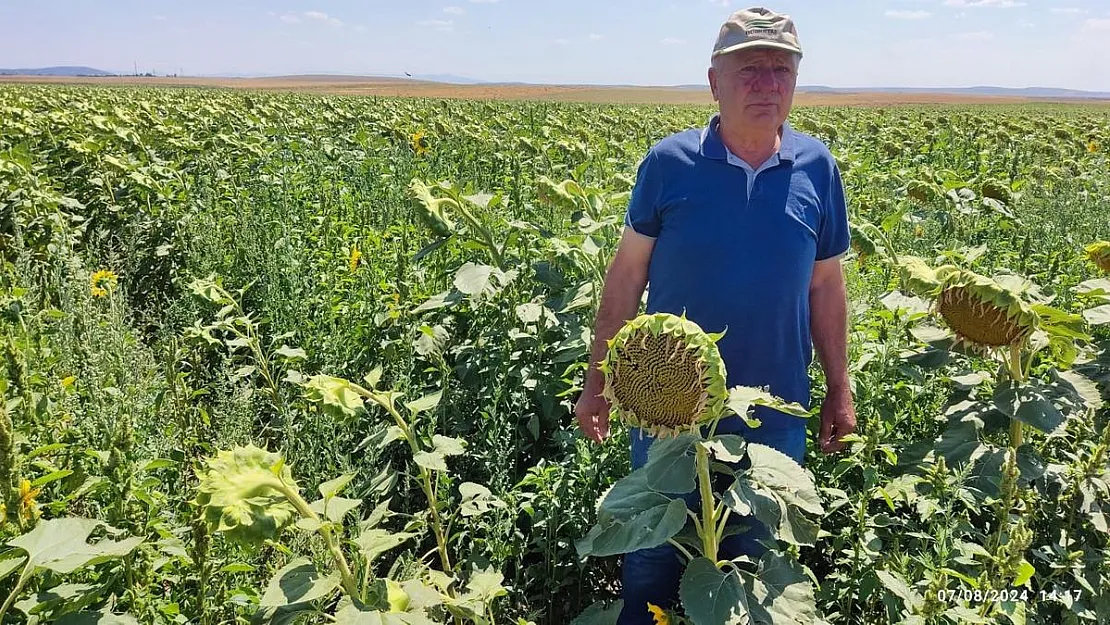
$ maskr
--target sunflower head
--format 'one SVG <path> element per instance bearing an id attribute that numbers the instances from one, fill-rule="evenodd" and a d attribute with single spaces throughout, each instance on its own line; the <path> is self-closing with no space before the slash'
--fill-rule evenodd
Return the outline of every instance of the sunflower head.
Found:
<path id="1" fill-rule="evenodd" d="M 1099 146 L 1097 142 L 1092 139 L 1088 144 L 1087 149 L 1088 153 L 1095 153 L 1099 151 Z"/>
<path id="2" fill-rule="evenodd" d="M 415 152 L 418 156 L 422 156 L 428 152 L 429 148 L 426 132 L 422 129 L 414 133 L 411 137 L 412 146 Z"/>
<path id="3" fill-rule="evenodd" d="M 1099 267 L 1103 272 L 1110 273 L 1110 241 L 1098 241 L 1085 247 L 1085 251 L 1089 259 Z"/>
<path id="4" fill-rule="evenodd" d="M 936 301 L 937 310 L 956 335 L 959 342 L 976 349 L 983 350 L 1021 344 L 1040 326 L 1040 318 L 1019 294 L 989 278 L 951 265 L 947 265 L 936 269 L 936 275 L 941 287 Z"/>
<path id="5" fill-rule="evenodd" d="M 352 246 L 349 256 L 348 263 L 350 272 L 355 272 L 359 266 L 362 253 L 357 244 Z"/>
<path id="6" fill-rule="evenodd" d="M 727 398 L 725 367 L 716 345 L 722 334 L 707 334 L 695 323 L 675 315 L 659 313 L 640 316 L 626 323 L 608 343 L 607 355 L 599 367 L 605 377 L 604 395 L 610 402 L 617 416 L 632 426 L 642 428 L 651 435 L 661 437 L 677 434 L 719 417 L 723 414 Z"/>
<path id="7" fill-rule="evenodd" d="M 92 274 L 90 281 L 90 293 L 95 297 L 105 297 L 118 285 L 118 279 L 115 273 L 106 269 L 101 269 Z"/>
<path id="8" fill-rule="evenodd" d="M 652 616 L 654 623 L 653 625 L 671 625 L 671 621 L 668 612 L 659 606 L 656 605 L 649 602 L 647 605 L 647 609 Z"/>

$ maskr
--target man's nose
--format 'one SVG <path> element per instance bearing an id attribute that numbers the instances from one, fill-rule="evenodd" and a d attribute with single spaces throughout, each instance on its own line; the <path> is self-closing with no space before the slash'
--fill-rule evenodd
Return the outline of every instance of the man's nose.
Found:
<path id="1" fill-rule="evenodd" d="M 779 82 L 776 76 L 773 68 L 766 67 L 764 68 L 759 68 L 753 86 L 759 90 L 776 90 L 778 86 Z"/>

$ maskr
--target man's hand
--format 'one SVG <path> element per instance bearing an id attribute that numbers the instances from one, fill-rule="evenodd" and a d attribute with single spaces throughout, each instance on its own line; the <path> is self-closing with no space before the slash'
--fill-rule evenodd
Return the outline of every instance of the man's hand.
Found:
<path id="1" fill-rule="evenodd" d="M 605 440 L 609 435 L 609 423 L 610 405 L 608 401 L 599 394 L 600 389 L 596 388 L 595 385 L 588 384 L 576 403 L 575 411 L 581 430 L 587 438 L 599 443 Z"/>
<path id="2" fill-rule="evenodd" d="M 845 445 L 839 438 L 855 432 L 856 424 L 856 416 L 851 392 L 846 388 L 842 390 L 830 390 L 823 401 L 821 411 L 821 422 L 818 442 L 822 451 L 827 454 L 836 453 L 844 449 Z"/>

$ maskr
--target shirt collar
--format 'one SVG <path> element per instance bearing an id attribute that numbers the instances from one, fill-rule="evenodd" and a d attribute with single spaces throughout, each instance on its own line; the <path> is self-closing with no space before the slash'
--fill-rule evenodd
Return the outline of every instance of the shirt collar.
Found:
<path id="1" fill-rule="evenodd" d="M 719 134 L 720 114 L 718 113 L 713 115 L 708 124 L 702 131 L 701 138 L 701 156 L 718 160 L 727 160 L 728 151 Z M 789 122 L 784 122 L 781 135 L 780 149 L 777 153 L 779 160 L 793 162 L 795 158 L 795 134 Z"/>

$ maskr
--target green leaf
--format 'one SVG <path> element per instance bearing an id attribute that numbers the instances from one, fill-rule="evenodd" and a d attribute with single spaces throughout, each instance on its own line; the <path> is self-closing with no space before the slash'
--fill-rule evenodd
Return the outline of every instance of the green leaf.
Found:
<path id="1" fill-rule="evenodd" d="M 318 489 L 322 497 L 327 498 L 332 497 L 344 490 L 357 474 L 357 472 L 348 472 L 332 480 L 320 484 Z"/>
<path id="2" fill-rule="evenodd" d="M 314 375 L 304 385 L 306 399 L 313 402 L 322 403 L 326 412 L 338 417 L 352 417 L 364 410 L 363 400 L 350 382 L 344 379 L 325 375 Z"/>
<path id="3" fill-rule="evenodd" d="M 694 625 L 741 625 L 747 623 L 748 607 L 748 597 L 740 580 L 735 572 L 726 573 L 718 568 L 712 561 L 704 557 L 699 557 L 689 563 L 681 579 L 679 595 L 686 614 Z"/>
<path id="4" fill-rule="evenodd" d="M 685 502 L 679 498 L 673 499 L 648 489 L 645 470 L 640 469 L 621 479 L 603 496 L 598 511 L 598 521 L 586 536 L 577 542 L 576 547 L 581 555 L 608 556 L 659 546 L 682 530 L 687 521 L 687 510 Z"/>
<path id="5" fill-rule="evenodd" d="M 366 559 L 371 562 L 381 555 L 406 542 L 416 535 L 410 533 L 402 532 L 392 532 L 378 528 L 371 528 L 363 531 L 355 542 Z"/>
<path id="6" fill-rule="evenodd" d="M 1027 613 L 1026 602 L 1022 601 L 1012 602 L 1007 601 L 999 603 L 999 609 L 1009 620 L 1014 625 L 1026 625 L 1027 621 Z"/>
<path id="7" fill-rule="evenodd" d="M 810 412 L 799 404 L 786 401 L 761 388 L 737 386 L 730 389 L 727 404 L 728 408 L 741 417 L 746 416 L 752 406 L 761 406 L 770 408 L 782 413 L 799 417 L 806 418 L 810 416 Z"/>
<path id="8" fill-rule="evenodd" d="M 55 625 L 139 625 L 139 621 L 135 618 L 128 614 L 118 614 L 95 612 L 79 612 L 65 615 L 55 621 Z"/>
<path id="9" fill-rule="evenodd" d="M 1065 417 L 1045 395 L 1043 391 L 1039 386 L 1034 384 L 1015 386 L 1010 381 L 1000 385 L 994 396 L 994 405 L 1004 414 L 1012 418 L 1032 426 L 1044 432 L 1049 433 L 1053 431 L 1065 421 Z"/>
<path id="10" fill-rule="evenodd" d="M 86 542 L 91 533 L 98 527 L 104 525 L 101 521 L 79 518 L 58 518 L 41 522 L 31 531 L 11 540 L 6 544 L 24 550 L 28 555 L 26 566 L 32 571 L 42 568 L 59 573 L 68 574 L 80 568 L 125 556 L 144 541 L 141 537 L 133 537 L 120 541 L 102 540 L 92 545 Z"/>
<path id="11" fill-rule="evenodd" d="M 1098 326 L 1110 324 L 1110 304 L 1105 304 L 1097 307 L 1088 309 L 1083 312 L 1083 316 L 1090 325 L 1094 326 Z"/>
<path id="12" fill-rule="evenodd" d="M 741 436 L 735 435 L 719 435 L 711 439 L 701 443 L 709 452 L 713 457 L 722 462 L 732 464 L 739 463 L 743 458 L 746 452 L 746 441 Z"/>
<path id="13" fill-rule="evenodd" d="M 762 444 L 753 443 L 747 445 L 747 454 L 752 466 L 744 473 L 746 478 L 773 492 L 789 505 L 798 507 L 813 514 L 823 514 L 824 510 L 813 480 L 805 470 L 790 457 L 778 450 Z"/>
<path id="14" fill-rule="evenodd" d="M 470 598 L 478 599 L 484 603 L 487 603 L 498 597 L 506 595 L 507 591 L 503 586 L 504 577 L 502 573 L 493 569 L 476 572 L 468 581 L 466 586 L 467 594 Z"/>
<path id="15" fill-rule="evenodd" d="M 1019 563 L 1018 571 L 1013 583 L 1014 587 L 1026 586 L 1036 572 L 1034 566 L 1024 559 Z"/>
<path id="16" fill-rule="evenodd" d="M 618 599 L 610 604 L 600 601 L 593 603 L 570 623 L 570 625 L 617 625 L 617 621 L 623 608 L 623 600 Z"/>
<path id="17" fill-rule="evenodd" d="M 768 551 L 761 557 L 759 570 L 755 575 L 745 579 L 745 587 L 750 597 L 749 605 L 753 618 L 753 623 L 761 625 L 778 625 L 783 624 L 810 625 L 818 622 L 817 611 L 812 584 L 798 563 L 787 559 L 772 551 Z"/>
<path id="18" fill-rule="evenodd" d="M 455 288 L 461 293 L 472 296 L 486 293 L 492 290 L 491 276 L 496 269 L 495 267 L 468 262 L 459 268 L 455 276 L 454 283 Z"/>
<path id="19" fill-rule="evenodd" d="M 273 608 L 308 602 L 327 597 L 340 586 L 340 578 L 337 573 L 322 578 L 309 558 L 297 558 L 287 564 L 274 574 L 260 602 L 260 607 Z"/>
<path id="20" fill-rule="evenodd" d="M 465 518 L 475 517 L 485 513 L 494 508 L 504 508 L 505 504 L 491 493 L 485 486 L 470 482 L 464 482 L 458 487 L 462 499 L 460 503 L 460 514 Z"/>
<path id="21" fill-rule="evenodd" d="M 407 402 L 405 406 L 411 413 L 416 414 L 433 409 L 439 404 L 442 396 L 442 390 L 437 390 L 411 402 Z"/>
<path id="22" fill-rule="evenodd" d="M 0 581 L 2 581 L 13 572 L 23 567 L 27 557 L 20 556 L 15 558 L 9 558 L 4 560 L 0 560 Z"/>
<path id="23" fill-rule="evenodd" d="M 875 571 L 877 576 L 885 588 L 893 593 L 904 601 L 907 608 L 915 612 L 924 605 L 924 598 L 911 587 L 899 573 L 879 569 Z"/>
<path id="24" fill-rule="evenodd" d="M 396 440 L 408 440 L 404 432 L 398 425 L 392 425 L 387 428 L 383 439 L 378 443 L 378 447 L 381 448 Z"/>
<path id="25" fill-rule="evenodd" d="M 276 355 L 288 361 L 299 360 L 303 360 L 307 359 L 307 354 L 302 348 L 293 348 L 287 345 L 283 345 L 278 349 L 274 351 Z"/>
<path id="26" fill-rule="evenodd" d="M 435 623 L 422 614 L 414 612 L 396 612 L 362 611 L 352 605 L 348 605 L 335 614 L 335 625 L 435 625 Z"/>
<path id="27" fill-rule="evenodd" d="M 55 481 L 61 480 L 73 474 L 75 472 L 67 469 L 65 470 L 57 470 L 38 478 L 31 483 L 32 487 L 37 488 Z"/>
<path id="28" fill-rule="evenodd" d="M 465 447 L 466 443 L 462 439 L 443 436 L 438 434 L 433 436 L 433 442 L 436 452 L 445 456 L 461 455 L 465 453 Z"/>
<path id="29" fill-rule="evenodd" d="M 42 590 L 27 598 L 13 604 L 15 608 L 28 615 L 36 615 L 52 611 L 64 605 L 70 609 L 82 609 L 93 599 L 96 586 L 89 584 L 64 583 L 48 589 Z"/>
<path id="30" fill-rule="evenodd" d="M 310 504 L 310 508 L 315 512 L 333 523 L 342 523 L 343 518 L 352 511 L 358 508 L 362 504 L 362 499 L 349 499 L 341 497 L 330 497 L 318 500 Z"/>
<path id="31" fill-rule="evenodd" d="M 643 468 L 646 474 L 648 488 L 657 492 L 671 494 L 683 494 L 691 492 L 697 487 L 694 449 L 700 438 L 692 434 L 683 434 L 673 438 L 666 438 L 655 442 L 649 447 L 647 463 Z"/>
<path id="32" fill-rule="evenodd" d="M 413 458 L 418 465 L 432 471 L 440 471 L 447 472 L 448 468 L 445 461 L 445 456 L 441 453 L 434 451 L 422 451 L 415 454 Z"/>
<path id="33" fill-rule="evenodd" d="M 363 378 L 363 380 L 367 385 L 370 390 L 375 390 L 383 374 L 383 370 L 381 366 L 376 366 L 367 374 Z"/>

